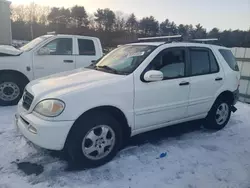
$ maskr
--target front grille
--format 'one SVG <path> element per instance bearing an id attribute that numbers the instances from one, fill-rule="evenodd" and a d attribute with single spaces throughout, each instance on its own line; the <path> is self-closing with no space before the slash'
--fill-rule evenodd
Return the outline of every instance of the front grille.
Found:
<path id="1" fill-rule="evenodd" d="M 25 89 L 23 97 L 23 104 L 22 102 L 23 108 L 26 108 L 24 109 L 29 110 L 30 107 L 33 101 L 34 97 L 34 96 L 27 91 Z"/>

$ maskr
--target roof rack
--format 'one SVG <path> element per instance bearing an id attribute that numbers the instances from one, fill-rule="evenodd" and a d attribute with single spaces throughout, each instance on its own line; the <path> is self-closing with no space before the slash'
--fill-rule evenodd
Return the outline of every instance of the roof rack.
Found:
<path id="1" fill-rule="evenodd" d="M 54 31 L 50 31 L 52 32 L 47 32 L 47 35 L 56 35 L 56 32 Z"/>
<path id="2" fill-rule="evenodd" d="M 181 41 L 182 39 L 182 35 L 173 35 L 171 36 L 164 36 L 154 37 L 150 37 L 138 38 L 138 41 L 141 42 L 166 42 Z"/>
<path id="3" fill-rule="evenodd" d="M 167 40 L 175 38 L 180 38 L 183 36 L 181 35 L 174 35 L 170 36 L 166 36 L 152 37 L 138 38 L 138 41 L 140 41 L 144 40 L 142 41 L 147 40 L 152 40 L 165 39 L 169 39 Z"/>
<path id="4" fill-rule="evenodd" d="M 212 43 L 219 40 L 218 38 L 207 38 L 205 39 L 191 39 L 190 42 L 202 43 L 207 44 L 208 43 Z"/>
<path id="5" fill-rule="evenodd" d="M 166 36 L 150 37 L 138 38 L 137 41 L 130 42 L 130 43 L 151 42 L 164 42 L 164 44 L 168 43 L 177 42 L 197 43 L 210 44 L 220 45 L 223 46 L 219 43 L 219 39 L 217 38 L 209 38 L 195 39 L 191 39 L 185 40 L 182 35 L 169 35 L 171 36 Z"/>

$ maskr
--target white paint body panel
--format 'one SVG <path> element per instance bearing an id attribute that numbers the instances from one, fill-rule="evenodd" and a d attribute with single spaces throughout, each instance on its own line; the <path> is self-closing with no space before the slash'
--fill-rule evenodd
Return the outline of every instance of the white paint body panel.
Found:
<path id="1" fill-rule="evenodd" d="M 23 52 L 14 48 L 10 46 L 0 46 L 0 53 L 5 53 L 14 56 L 0 56 L 0 70 L 12 70 L 17 71 L 21 73 L 27 77 L 29 81 L 46 76 L 53 74 L 78 68 L 83 67 L 89 66 L 92 60 L 96 60 L 103 56 L 101 43 L 99 39 L 94 37 L 81 36 L 71 35 L 54 35 L 39 43 L 34 48 L 29 51 L 25 51 Z M 73 54 L 69 56 L 67 55 L 37 55 L 38 50 L 50 42 L 54 40 L 60 38 L 72 38 L 73 44 Z M 96 53 L 96 55 L 91 57 L 84 55 L 79 55 L 78 50 L 78 43 L 76 38 L 82 38 L 91 40 L 94 42 Z M 73 60 L 73 63 L 65 63 L 64 60 Z"/>
<path id="2" fill-rule="evenodd" d="M 124 114 L 131 129 L 132 136 L 137 134 L 177 123 L 204 118 L 207 114 L 217 97 L 224 91 L 235 91 L 238 87 L 239 73 L 231 69 L 217 50 L 225 47 L 200 44 L 184 43 L 172 43 L 170 44 L 164 44 L 155 49 L 140 65 L 134 72 L 128 75 L 119 75 L 88 69 L 79 69 L 68 72 L 61 73 L 53 76 L 36 80 L 27 85 L 27 90 L 35 97 L 29 111 L 22 110 L 21 100 L 19 104 L 19 112 L 25 116 L 27 121 L 30 121 L 28 116 L 33 114 L 42 122 L 47 125 L 57 122 L 60 129 L 60 134 L 66 137 L 59 140 L 65 140 L 73 122 L 80 116 L 87 111 L 96 107 L 105 106 L 112 106 L 121 110 Z M 147 66 L 158 53 L 167 48 L 174 47 L 187 47 L 189 46 L 207 47 L 213 51 L 220 67 L 220 72 L 214 74 L 192 77 L 180 78 L 148 83 L 141 81 L 141 74 Z M 55 98 L 64 101 L 66 106 L 61 115 L 53 118 L 49 118 L 37 115 L 33 110 L 39 101 L 49 98 Z M 44 147 L 46 140 L 46 136 L 39 141 L 36 137 L 35 141 L 38 146 L 41 141 L 40 146 Z M 49 148 L 59 150 L 62 146 L 61 142 L 54 143 L 54 148 Z M 215 82 L 214 80 L 218 76 L 223 77 L 223 82 Z M 191 83 L 185 86 L 178 86 L 183 81 Z M 55 136 L 57 135 L 56 129 L 51 128 Z M 62 127 L 59 125 L 62 121 Z"/>
<path id="3" fill-rule="evenodd" d="M 15 48 L 15 47 L 8 45 L 0 45 L 0 53 L 8 54 L 13 55 L 18 55 L 22 53 L 22 51 L 18 49 Z"/>

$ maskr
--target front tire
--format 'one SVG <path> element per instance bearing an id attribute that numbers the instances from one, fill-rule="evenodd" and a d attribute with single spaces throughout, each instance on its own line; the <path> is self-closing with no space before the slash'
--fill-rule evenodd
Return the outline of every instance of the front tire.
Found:
<path id="1" fill-rule="evenodd" d="M 1 75 L 0 76 L 0 106 L 5 106 L 16 105 L 21 98 L 25 87 L 27 83 L 23 80 L 14 75 L 8 74 L 3 74 Z"/>
<path id="2" fill-rule="evenodd" d="M 226 100 L 220 98 L 216 100 L 216 101 L 209 112 L 205 120 L 204 127 L 208 129 L 216 130 L 220 130 L 224 128 L 227 124 L 230 118 L 231 114 L 231 103 Z"/>
<path id="3" fill-rule="evenodd" d="M 90 168 L 99 166 L 104 164 L 110 161 L 116 154 L 121 146 L 122 136 L 121 128 L 115 118 L 108 114 L 101 112 L 96 113 L 91 113 L 87 114 L 83 117 L 76 121 L 71 130 L 67 139 L 66 146 L 66 152 L 68 153 L 70 165 L 76 168 L 78 167 L 83 168 Z"/>

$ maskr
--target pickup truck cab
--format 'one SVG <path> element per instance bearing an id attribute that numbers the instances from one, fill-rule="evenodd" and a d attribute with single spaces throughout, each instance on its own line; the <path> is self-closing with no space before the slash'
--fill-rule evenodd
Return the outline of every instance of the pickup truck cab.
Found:
<path id="1" fill-rule="evenodd" d="M 9 46 L 0 46 L 0 105 L 3 106 L 17 104 L 23 93 L 24 88 L 29 81 L 60 72 L 72 70 L 77 68 L 89 66 L 93 62 L 102 57 L 103 53 L 102 47 L 99 39 L 94 37 L 70 35 L 44 35 L 33 40 L 19 49 Z"/>
<path id="2" fill-rule="evenodd" d="M 234 105 L 237 100 L 240 75 L 236 61 L 230 50 L 226 47 L 206 44 L 180 42 L 172 43 L 152 42 L 134 43 L 121 46 L 103 57 L 96 65 L 59 74 L 33 81 L 27 85 L 23 98 L 19 101 L 16 119 L 17 126 L 25 137 L 35 144 L 46 149 L 66 151 L 72 160 L 78 165 L 82 164 L 89 167 L 101 165 L 112 159 L 126 139 L 137 134 L 175 124 L 193 120 L 204 119 L 203 125 L 207 128 L 218 130 L 224 128 L 229 120 L 232 111 L 236 111 Z"/>

